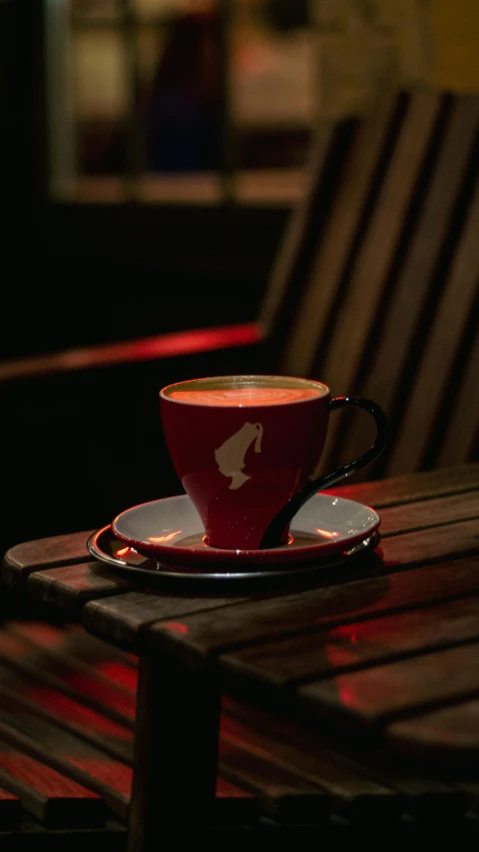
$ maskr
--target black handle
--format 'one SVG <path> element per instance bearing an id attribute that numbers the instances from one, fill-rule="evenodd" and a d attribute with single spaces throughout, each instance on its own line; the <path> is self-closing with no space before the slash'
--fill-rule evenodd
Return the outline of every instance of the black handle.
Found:
<path id="1" fill-rule="evenodd" d="M 312 480 L 285 505 L 272 520 L 263 535 L 260 545 L 260 549 L 265 549 L 277 546 L 284 529 L 304 503 L 316 492 L 327 488 L 350 475 L 357 470 L 363 467 L 379 456 L 386 446 L 388 435 L 388 423 L 385 413 L 378 404 L 367 398 L 351 396 L 344 396 L 330 399 L 329 410 L 335 410 L 349 405 L 353 405 L 366 411 L 374 418 L 377 430 L 374 442 L 370 448 L 355 460 L 339 467 L 330 473 Z"/>

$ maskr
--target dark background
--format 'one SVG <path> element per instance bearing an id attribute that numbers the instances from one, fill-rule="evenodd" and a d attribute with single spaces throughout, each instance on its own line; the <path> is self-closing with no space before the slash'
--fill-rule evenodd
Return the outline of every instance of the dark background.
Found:
<path id="1" fill-rule="evenodd" d="M 290 209 L 277 207 L 127 204 L 52 203 L 48 198 L 48 167 L 46 138 L 42 6 L 39 0 L 0 0 L 0 151 L 2 222 L 0 359 L 52 352 L 80 345 L 105 343 L 173 331 L 254 320 Z M 253 353 L 232 351 L 157 363 L 139 364 L 65 375 L 0 382 L 0 469 L 3 503 L 0 550 L 32 538 L 96 527 L 109 523 L 115 513 L 135 503 L 181 491 L 166 455 L 159 423 L 157 392 L 162 385 L 180 378 L 249 369 L 255 365 Z"/>

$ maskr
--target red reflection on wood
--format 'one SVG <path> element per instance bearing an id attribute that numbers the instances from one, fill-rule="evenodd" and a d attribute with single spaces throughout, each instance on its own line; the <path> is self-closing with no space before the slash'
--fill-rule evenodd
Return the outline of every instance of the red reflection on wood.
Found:
<path id="1" fill-rule="evenodd" d="M 118 762 L 108 758 L 100 759 L 80 758 L 69 754 L 64 756 L 71 763 L 107 785 L 126 797 L 130 797 L 131 793 L 132 777 L 132 769 Z"/>
<path id="2" fill-rule="evenodd" d="M 16 778 L 22 781 L 29 787 L 33 787 L 48 797 L 55 795 L 64 798 L 84 798 L 99 799 L 99 795 L 89 790 L 59 773 L 55 770 L 23 754 L 13 752 L 11 753 L 0 753 L 0 767 Z"/>
<path id="3" fill-rule="evenodd" d="M 93 698 L 107 706 L 123 713 L 127 718 L 134 719 L 135 715 L 135 696 L 125 690 L 111 686 L 90 675 L 77 672 L 67 672 L 64 677 L 65 681 L 83 692 L 91 698 Z"/>
<path id="4" fill-rule="evenodd" d="M 25 694 L 29 699 L 58 717 L 73 724 L 77 724 L 87 730 L 124 740 L 133 741 L 133 732 L 99 713 L 60 693 L 45 687 L 30 687 Z"/>
<path id="5" fill-rule="evenodd" d="M 118 661 L 112 660 L 99 661 L 94 668 L 104 676 L 113 681 L 120 686 L 132 692 L 136 692 L 138 681 L 138 672 L 134 669 Z"/>
<path id="6" fill-rule="evenodd" d="M 165 626 L 171 630 L 179 633 L 184 635 L 188 633 L 188 626 L 185 624 L 180 622 L 176 622 L 170 621 L 172 622 L 164 622 L 163 626 Z"/>

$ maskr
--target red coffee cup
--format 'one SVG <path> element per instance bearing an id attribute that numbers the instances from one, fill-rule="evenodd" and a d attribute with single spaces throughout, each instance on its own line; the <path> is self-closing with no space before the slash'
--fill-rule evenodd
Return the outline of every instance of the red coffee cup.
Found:
<path id="1" fill-rule="evenodd" d="M 258 375 L 239 375 L 196 379 L 167 386 L 160 391 L 161 418 L 167 447 L 176 471 L 186 492 L 195 506 L 203 522 L 207 542 L 217 548 L 249 550 L 279 545 L 287 541 L 290 520 L 300 507 L 313 493 L 338 481 L 369 462 L 381 452 L 385 443 L 386 417 L 376 402 L 358 397 L 342 397 L 331 399 L 329 388 L 321 382 L 293 377 Z M 355 405 L 368 411 L 376 420 L 377 436 L 372 447 L 358 459 L 319 479 L 313 479 L 325 443 L 330 411 L 345 405 Z"/>

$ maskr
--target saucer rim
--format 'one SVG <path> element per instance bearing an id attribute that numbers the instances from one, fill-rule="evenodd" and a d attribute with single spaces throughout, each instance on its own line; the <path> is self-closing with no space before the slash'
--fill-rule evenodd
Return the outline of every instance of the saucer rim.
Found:
<path id="1" fill-rule="evenodd" d="M 193 505 L 187 494 L 162 498 L 135 505 L 119 513 L 110 524 L 112 534 L 118 539 L 142 554 L 170 564 L 183 564 L 228 563 L 247 564 L 298 563 L 316 558 L 321 554 L 321 558 L 340 552 L 347 546 L 352 547 L 378 530 L 381 520 L 377 512 L 366 504 L 324 492 L 319 492 L 311 498 L 327 498 L 362 507 L 372 514 L 374 518 L 365 530 L 358 531 L 346 539 L 316 542 L 312 544 L 290 548 L 286 545 L 268 549 L 232 550 L 217 548 L 210 546 L 206 549 L 195 549 L 191 547 L 183 547 L 179 544 L 173 545 L 160 545 L 147 542 L 118 533 L 114 523 L 121 517 L 144 506 L 179 500 L 184 505 L 188 503 Z M 294 517 L 291 527 L 294 531 Z"/>
<path id="2" fill-rule="evenodd" d="M 379 546 L 381 539 L 378 529 L 374 530 L 360 542 L 355 544 L 352 548 L 320 561 L 305 561 L 292 564 L 288 562 L 282 567 L 271 568 L 267 566 L 250 563 L 251 567 L 236 571 L 204 570 L 190 571 L 191 566 L 185 566 L 184 571 L 175 563 L 170 565 L 160 562 L 152 557 L 145 556 L 146 560 L 157 564 L 157 568 L 144 568 L 140 566 L 130 565 L 125 561 L 114 556 L 107 554 L 99 548 L 97 542 L 102 536 L 110 534 L 113 539 L 119 541 L 113 533 L 110 524 L 94 532 L 87 540 L 87 548 L 91 556 L 97 561 L 123 574 L 140 577 L 151 582 L 161 582 L 169 580 L 205 584 L 209 582 L 223 583 L 232 581 L 238 584 L 251 580 L 272 580 L 289 579 L 295 577 L 313 576 L 332 568 L 343 566 L 362 554 L 373 552 Z"/>

